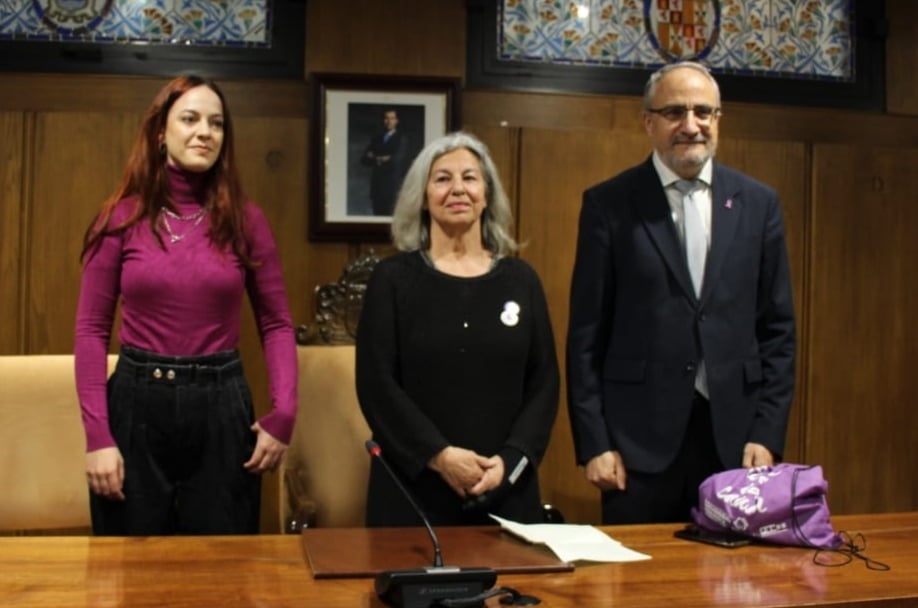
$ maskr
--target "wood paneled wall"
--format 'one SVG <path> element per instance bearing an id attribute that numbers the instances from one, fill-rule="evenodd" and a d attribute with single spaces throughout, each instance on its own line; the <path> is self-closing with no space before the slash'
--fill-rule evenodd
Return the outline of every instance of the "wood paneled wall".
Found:
<path id="1" fill-rule="evenodd" d="M 918 449 L 911 439 L 918 396 L 909 364 L 916 360 L 918 291 L 911 275 L 918 257 L 914 237 L 918 191 L 918 81 L 911 79 L 918 8 L 890 2 L 888 114 L 725 102 L 720 159 L 777 187 L 784 204 L 799 326 L 798 390 L 788 439 L 788 459 L 825 465 L 833 513 L 918 509 L 918 486 L 912 479 L 918 464 Z M 104 197 L 116 186 L 141 114 L 164 78 L 26 74 L 0 73 L 0 354 L 70 352 L 79 276 L 78 254 L 82 232 Z M 519 237 L 528 244 L 522 254 L 542 276 L 552 314 L 559 354 L 564 352 L 568 293 L 582 189 L 644 159 L 650 150 L 639 120 L 638 98 L 464 90 L 461 102 L 464 127 L 488 142 L 515 207 Z M 365 243 L 310 243 L 305 237 L 312 171 L 309 158 L 310 108 L 308 78 L 298 81 L 227 81 L 222 83 L 236 120 L 238 156 L 247 192 L 264 207 L 278 240 L 295 323 L 311 321 L 314 286 L 337 280 L 345 264 L 369 247 L 385 252 L 385 245 Z M 308 1 L 306 72 L 419 75 L 463 77 L 465 70 L 465 9 L 463 0 Z M 562 508 L 570 521 L 598 522 L 598 495 L 575 466 L 564 400 L 541 473 L 546 499 Z M 266 377 L 251 313 L 247 313 L 241 345 L 261 409 L 266 401 Z M 266 477 L 262 529 L 275 532 L 277 480 Z"/>
<path id="2" fill-rule="evenodd" d="M 0 288 L 0 343 L 1 353 L 24 352 L 24 346 L 21 340 L 23 321 L 20 313 L 28 296 L 21 283 L 24 261 L 21 254 L 22 211 L 24 195 L 23 162 L 27 154 L 24 117 L 21 113 L 0 111 Z"/>
<path id="3" fill-rule="evenodd" d="M 811 272 L 808 276 L 810 371 L 804 399 L 807 407 L 806 457 L 812 462 L 824 464 L 830 484 L 830 496 L 848 512 L 866 512 L 918 507 L 918 483 L 916 479 L 918 444 L 913 437 L 918 426 L 915 364 L 918 359 L 918 293 L 915 266 L 918 261 L 918 205 L 918 160 L 915 149 L 814 144 L 812 169 L 813 187 L 810 241 L 812 245 Z"/>

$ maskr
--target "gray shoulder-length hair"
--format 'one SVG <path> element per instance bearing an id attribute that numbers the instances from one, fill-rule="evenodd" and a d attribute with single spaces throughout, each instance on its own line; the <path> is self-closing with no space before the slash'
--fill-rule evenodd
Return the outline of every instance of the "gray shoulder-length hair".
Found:
<path id="1" fill-rule="evenodd" d="M 430 215 L 426 207 L 426 190 L 431 168 L 435 161 L 443 155 L 459 149 L 467 149 L 479 159 L 485 183 L 487 205 L 481 217 L 481 234 L 484 247 L 497 257 L 502 257 L 517 250 L 519 246 L 511 235 L 513 220 L 510 204 L 486 145 L 469 133 L 458 131 L 442 136 L 426 146 L 415 159 L 407 173 L 399 193 L 393 214 L 391 232 L 393 244 L 401 251 L 427 250 L 430 246 Z"/>

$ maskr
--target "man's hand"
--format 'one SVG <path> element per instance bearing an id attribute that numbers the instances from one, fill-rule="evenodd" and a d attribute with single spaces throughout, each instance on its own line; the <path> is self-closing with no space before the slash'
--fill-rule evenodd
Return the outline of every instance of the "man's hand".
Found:
<path id="1" fill-rule="evenodd" d="M 744 445 L 742 468 L 750 468 L 760 466 L 770 466 L 774 465 L 774 455 L 763 445 L 751 442 Z"/>
<path id="2" fill-rule="evenodd" d="M 615 489 L 625 491 L 627 475 L 623 460 L 619 452 L 615 451 L 606 451 L 594 457 L 586 463 L 585 474 L 588 481 L 604 491 Z"/>

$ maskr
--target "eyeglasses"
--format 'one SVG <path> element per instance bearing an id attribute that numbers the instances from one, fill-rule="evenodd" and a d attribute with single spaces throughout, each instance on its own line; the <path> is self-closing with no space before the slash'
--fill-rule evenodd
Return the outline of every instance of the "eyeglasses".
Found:
<path id="1" fill-rule="evenodd" d="M 707 122 L 720 115 L 720 108 L 702 104 L 702 105 L 687 106 L 683 105 L 671 105 L 660 108 L 646 108 L 647 112 L 660 115 L 667 120 L 671 122 L 680 122 L 684 120 L 690 110 L 699 122 Z"/>

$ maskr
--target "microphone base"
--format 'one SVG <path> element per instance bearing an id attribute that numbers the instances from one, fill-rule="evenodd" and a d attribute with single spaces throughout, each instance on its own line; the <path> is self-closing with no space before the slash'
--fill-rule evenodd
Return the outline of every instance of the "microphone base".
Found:
<path id="1" fill-rule="evenodd" d="M 388 605 L 400 608 L 428 608 L 438 600 L 470 597 L 478 595 L 494 586 L 497 576 L 496 571 L 490 568 L 470 568 L 434 567 L 428 568 L 382 572 L 375 578 L 375 589 L 379 597 Z"/>

